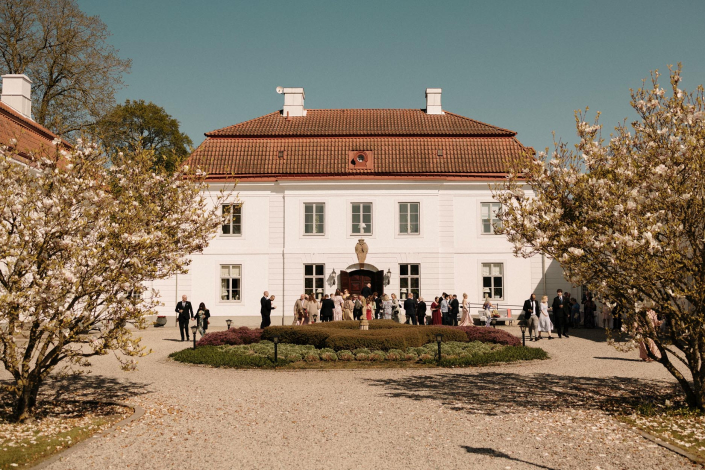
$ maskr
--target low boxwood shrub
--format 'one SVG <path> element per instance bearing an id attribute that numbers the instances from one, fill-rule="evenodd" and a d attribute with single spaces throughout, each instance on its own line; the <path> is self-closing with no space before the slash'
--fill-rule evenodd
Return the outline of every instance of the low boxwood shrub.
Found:
<path id="1" fill-rule="evenodd" d="M 387 358 L 385 352 L 378 350 L 374 350 L 369 356 L 369 360 L 374 362 L 378 362 L 383 361 Z"/>
<path id="2" fill-rule="evenodd" d="M 342 350 L 344 351 L 339 351 L 337 354 L 339 360 L 344 361 L 353 361 L 355 360 L 355 356 L 352 351 L 346 350 Z"/>
<path id="3" fill-rule="evenodd" d="M 239 328 L 232 328 L 228 330 L 214 332 L 205 334 L 197 343 L 197 346 L 209 346 L 232 345 L 252 344 L 260 342 L 262 331 L 261 329 L 252 329 L 245 327 L 241 327 Z"/>

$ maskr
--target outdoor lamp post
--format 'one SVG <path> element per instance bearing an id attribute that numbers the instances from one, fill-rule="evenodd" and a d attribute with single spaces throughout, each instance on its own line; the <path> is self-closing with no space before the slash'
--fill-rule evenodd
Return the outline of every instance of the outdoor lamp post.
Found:
<path id="1" fill-rule="evenodd" d="M 196 339 L 197 329 L 198 329 L 197 325 L 192 325 L 191 328 L 192 333 L 193 337 L 193 348 L 195 351 L 196 347 Z"/>
<path id="2" fill-rule="evenodd" d="M 438 344 L 438 360 L 437 358 L 438 364 L 440 364 L 441 358 L 441 346 L 443 335 L 441 334 L 436 334 L 436 340 Z"/>
<path id="3" fill-rule="evenodd" d="M 519 322 L 519 324 L 522 334 L 522 345 L 525 346 L 525 333 L 527 328 L 526 321 L 527 320 L 523 319 Z"/>
<path id="4" fill-rule="evenodd" d="M 228 331 L 231 327 L 232 321 L 231 319 L 227 319 L 226 322 Z"/>
<path id="5" fill-rule="evenodd" d="M 272 339 L 272 341 L 274 344 L 274 359 L 275 365 L 277 364 L 278 360 L 278 348 L 279 338 L 278 336 L 274 336 Z"/>

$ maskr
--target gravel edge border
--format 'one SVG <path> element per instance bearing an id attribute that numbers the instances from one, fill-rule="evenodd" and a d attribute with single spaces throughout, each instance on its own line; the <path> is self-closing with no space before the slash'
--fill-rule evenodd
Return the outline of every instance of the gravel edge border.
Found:
<path id="1" fill-rule="evenodd" d="M 63 458 L 67 455 L 86 446 L 90 442 L 107 435 L 128 424 L 139 419 L 145 415 L 145 411 L 141 406 L 129 404 L 123 402 L 95 400 L 88 400 L 85 402 L 99 403 L 109 405 L 113 405 L 128 408 L 133 410 L 132 414 L 126 418 L 114 424 L 108 428 L 58 453 L 41 462 L 35 466 L 29 468 L 31 470 L 39 470 L 44 469 Z"/>
<path id="2" fill-rule="evenodd" d="M 693 462 L 702 466 L 705 467 L 705 460 L 678 447 L 668 443 L 651 434 L 644 431 L 634 426 L 630 425 L 629 426 L 632 430 L 644 438 L 658 445 L 692 461 Z"/>

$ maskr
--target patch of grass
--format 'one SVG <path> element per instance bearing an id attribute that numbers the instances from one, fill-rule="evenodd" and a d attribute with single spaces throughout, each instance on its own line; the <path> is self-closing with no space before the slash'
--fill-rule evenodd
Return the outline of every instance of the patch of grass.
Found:
<path id="1" fill-rule="evenodd" d="M 33 436 L 20 440 L 0 443 L 0 470 L 30 467 L 36 465 L 54 454 L 62 451 L 90 437 L 104 428 L 122 419 L 122 415 L 114 416 L 97 416 L 84 425 L 75 427 L 67 431 L 48 436 L 41 435 L 38 431 Z"/>
<path id="2" fill-rule="evenodd" d="M 275 367 L 298 369 L 342 369 L 364 367 L 403 368 L 412 366 L 435 367 L 437 359 L 437 343 L 430 343 L 424 346 L 399 350 L 384 351 L 362 348 L 341 351 L 337 353 L 331 349 L 318 349 L 309 345 L 280 344 L 278 348 L 278 361 Z M 206 346 L 195 349 L 187 349 L 173 353 L 169 356 L 177 361 L 194 364 L 202 364 L 217 367 L 250 368 L 274 368 L 274 344 L 268 341 L 264 341 L 258 344 L 231 346 Z M 476 341 L 471 343 L 455 342 L 443 343 L 441 367 L 469 367 L 524 360 L 545 359 L 549 356 L 542 349 L 517 346 L 507 346 Z"/>

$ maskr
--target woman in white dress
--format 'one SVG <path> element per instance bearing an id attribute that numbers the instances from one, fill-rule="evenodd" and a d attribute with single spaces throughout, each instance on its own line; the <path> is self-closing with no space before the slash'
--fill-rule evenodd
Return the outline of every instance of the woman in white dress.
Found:
<path id="1" fill-rule="evenodd" d="M 384 315 L 384 319 L 387 320 L 391 320 L 392 318 L 392 310 L 393 306 L 392 302 L 387 294 L 384 294 L 383 298 L 382 307 Z"/>
<path id="2" fill-rule="evenodd" d="M 470 314 L 468 297 L 467 293 L 464 293 L 462 303 L 462 315 L 461 320 L 457 326 L 473 326 L 473 321 Z"/>
<path id="3" fill-rule="evenodd" d="M 600 313 L 600 323 L 603 328 L 610 329 L 612 328 L 612 312 L 610 308 L 604 303 L 603 304 Z"/>
<path id="4" fill-rule="evenodd" d="M 333 321 L 342 321 L 343 312 L 342 308 L 344 301 L 341 291 L 337 289 L 333 298 L 335 307 L 334 308 L 334 314 Z"/>
<path id="5" fill-rule="evenodd" d="M 539 323 L 538 334 L 538 338 L 541 339 L 542 337 L 542 332 L 548 333 L 548 339 L 553 339 L 551 334 L 553 327 L 548 311 L 552 309 L 548 307 L 548 298 L 545 294 L 541 299 L 540 308 Z"/>

